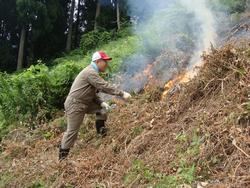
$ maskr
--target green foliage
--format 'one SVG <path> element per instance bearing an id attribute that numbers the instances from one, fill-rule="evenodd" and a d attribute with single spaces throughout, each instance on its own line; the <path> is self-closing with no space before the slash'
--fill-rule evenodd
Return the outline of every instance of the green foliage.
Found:
<path id="1" fill-rule="evenodd" d="M 28 187 L 31 188 L 45 188 L 46 187 L 42 181 L 39 181 L 35 182 L 30 186 Z"/>
<path id="2" fill-rule="evenodd" d="M 25 41 L 24 66 L 36 63 L 37 58 L 49 59 L 53 58 L 65 48 L 65 37 L 66 39 L 65 31 L 67 27 L 68 0 L 63 1 L 57 0 L 50 1 L 32 0 L 9 0 L 7 1 L 0 1 L 0 18 L 1 22 L 0 47 L 0 71 L 5 71 L 12 72 L 16 70 L 16 66 L 20 39 L 20 33 L 23 26 L 26 30 L 27 38 Z"/>
<path id="3" fill-rule="evenodd" d="M 180 142 L 185 142 L 183 143 L 187 142 L 187 135 L 182 133 L 181 133 L 177 135 L 175 139 Z"/>
<path id="4" fill-rule="evenodd" d="M 131 135 L 133 138 L 139 135 L 143 132 L 144 128 L 141 126 L 137 126 L 139 127 L 134 127 L 132 130 Z"/>
<path id="5" fill-rule="evenodd" d="M 191 143 L 189 147 L 186 152 L 189 156 L 194 156 L 199 154 L 200 150 L 201 140 L 200 136 L 199 136 L 195 133 L 194 132 Z"/>
<path id="6" fill-rule="evenodd" d="M 55 107 L 62 107 L 62 105 L 69 91 L 71 85 L 75 77 L 82 69 L 82 68 L 87 66 L 87 62 L 81 63 L 83 64 L 78 64 L 77 62 L 71 61 L 66 61 L 65 63 L 59 64 L 50 70 L 52 71 L 49 72 L 51 87 L 51 97 L 47 98 L 50 100 L 48 102 L 52 104 Z"/>
<path id="7" fill-rule="evenodd" d="M 0 177 L 0 187 L 9 187 L 9 185 L 14 178 L 15 178 L 12 173 L 8 172 L 1 172 L 0 175 L 1 179 Z"/>
<path id="8" fill-rule="evenodd" d="M 130 25 L 126 23 L 125 22 L 123 28 L 119 30 L 116 34 L 117 38 L 123 38 L 129 36 L 133 35 L 132 34 L 132 30 Z"/>
<path id="9" fill-rule="evenodd" d="M 232 14 L 237 13 L 241 13 L 245 11 L 246 9 L 247 7 L 248 9 L 248 4 L 247 0 L 212 0 L 212 5 L 216 8 L 221 8 L 225 10 L 226 11 L 227 11 Z"/>
<path id="10" fill-rule="evenodd" d="M 192 184 L 195 180 L 195 172 L 196 170 L 194 165 L 190 166 L 189 166 L 184 163 L 180 165 L 180 167 L 175 175 L 168 175 L 170 176 L 160 173 L 158 173 L 151 169 L 142 162 L 144 161 L 138 160 L 134 160 L 132 166 L 129 172 L 125 174 L 124 179 L 125 186 L 126 185 L 130 185 L 133 181 L 134 183 L 139 182 L 150 186 L 154 185 L 154 187 L 161 188 L 174 188 L 184 183 L 188 184 Z"/>
<path id="11" fill-rule="evenodd" d="M 1 138 L 9 132 L 9 130 L 7 129 L 9 129 L 2 113 L 0 113 L 0 140 L 1 142 Z M 0 146 L 0 154 L 2 150 L 2 149 Z"/>
<path id="12" fill-rule="evenodd" d="M 200 153 L 200 146 L 202 142 L 202 140 L 200 136 L 198 134 L 199 129 L 194 129 L 192 134 L 188 136 L 188 134 L 180 133 L 180 134 L 176 136 L 176 140 L 180 143 L 180 148 L 178 152 L 178 156 L 174 162 L 173 161 L 175 167 L 179 168 L 180 164 L 183 166 L 183 164 L 187 163 L 189 159 L 194 157 Z M 181 147 L 186 143 L 188 143 L 188 147 L 186 148 Z"/>
<path id="13" fill-rule="evenodd" d="M 249 113 L 250 111 L 250 100 L 248 103 L 247 101 L 246 108 Z"/>
<path id="14" fill-rule="evenodd" d="M 96 31 L 92 31 L 88 33 L 83 35 L 80 42 L 80 46 L 83 51 L 84 55 L 85 54 L 90 50 L 88 49 L 94 49 L 101 45 L 102 44 L 104 44 L 110 41 L 112 37 L 111 33 L 105 31 L 103 32 Z"/>
<path id="15" fill-rule="evenodd" d="M 17 0 L 16 3 L 17 15 L 19 22 L 21 26 L 25 25 L 26 27 L 28 24 L 32 24 L 34 28 L 32 28 L 33 32 L 34 35 L 35 33 L 35 37 L 39 36 L 39 34 L 52 29 L 52 24 L 50 19 L 51 15 L 48 15 L 48 11 L 45 3 L 38 0 Z"/>
<path id="16" fill-rule="evenodd" d="M 144 165 L 143 161 L 139 160 L 135 160 L 134 162 L 133 160 L 132 166 L 130 170 L 124 177 L 124 181 L 125 185 L 128 185 L 134 181 L 134 180 L 138 179 L 144 179 L 144 181 L 148 181 L 146 182 L 152 181 L 153 177 L 154 179 L 155 174 L 150 168 Z"/>
<path id="17" fill-rule="evenodd" d="M 162 178 L 156 185 L 157 188 L 176 188 L 177 186 L 185 183 L 186 184 L 192 184 L 195 180 L 195 172 L 196 170 L 194 165 L 190 166 L 185 166 L 185 165 L 178 169 L 178 170 L 176 175 L 164 176 Z"/>
<path id="18" fill-rule="evenodd" d="M 194 47 L 196 36 L 194 35 L 193 28 L 197 24 L 194 18 L 194 14 L 190 13 L 186 8 L 178 3 L 174 5 L 153 15 L 149 22 L 142 27 L 140 32 L 143 39 L 143 44 L 145 47 L 146 53 L 154 57 L 159 55 L 162 51 L 162 49 L 175 49 L 183 51 L 187 53 Z"/>
<path id="19" fill-rule="evenodd" d="M 69 23 L 69 15 L 71 0 L 42 0 L 8 0 L 6 1 L 0 1 L 0 19 L 1 23 L 0 28 L 0 70 L 12 72 L 15 71 L 17 60 L 21 29 L 25 27 L 27 39 L 25 41 L 24 66 L 25 67 L 36 63 L 36 60 L 40 58 L 44 60 L 52 59 L 59 56 L 65 49 L 65 45 Z M 96 7 L 96 1 L 90 0 L 81 0 L 76 1 L 75 12 L 75 16 L 73 21 L 72 44 L 72 48 L 79 48 L 80 38 L 83 33 L 87 33 L 93 30 L 95 21 Z M 115 31 L 117 27 L 115 6 L 116 2 L 108 1 L 101 3 L 101 10 L 100 15 L 97 19 L 99 28 L 106 31 Z M 120 0 L 120 17 L 122 28 L 129 19 L 127 10 L 128 10 L 127 2 L 123 0 Z M 102 32 L 100 37 L 102 44 L 109 41 L 113 34 L 108 32 Z M 89 48 L 83 49 L 86 54 L 88 50 L 97 47 L 95 42 L 94 45 Z M 87 45 L 94 40 L 88 40 L 88 33 L 87 35 L 86 45 Z"/>
<path id="20" fill-rule="evenodd" d="M 121 38 L 129 36 L 131 33 L 130 34 L 131 28 L 129 27 L 125 27 L 117 32 L 111 31 L 112 32 L 102 31 L 92 31 L 85 34 L 81 37 L 80 45 L 81 51 L 82 49 L 83 54 L 85 54 L 89 51 L 95 49 L 100 46 L 110 42 L 111 41 L 118 40 L 116 39 Z"/>
<path id="21" fill-rule="evenodd" d="M 0 75 L 0 137 L 5 133 L 10 124 L 16 122 L 18 124 L 35 128 L 37 124 L 52 118 L 54 113 L 57 109 L 61 109 L 74 79 L 79 72 L 90 63 L 93 51 L 89 51 L 86 56 L 83 57 L 81 51 L 77 50 L 66 56 L 65 57 L 56 59 L 53 67 L 49 68 L 39 61 L 39 63 L 22 72 L 11 75 L 2 73 Z M 138 38 L 135 36 L 128 36 L 101 46 L 101 50 L 106 51 L 114 59 L 110 64 L 111 70 L 111 74 L 119 70 L 120 66 L 127 56 L 135 52 L 137 48 Z M 46 138 L 51 136 L 46 134 Z"/>
<path id="22" fill-rule="evenodd" d="M 18 117 L 21 124 L 24 119 L 29 119 L 34 116 L 40 114 L 38 115 L 45 116 L 46 114 L 46 107 L 42 113 L 40 112 L 41 106 L 50 107 L 46 105 L 46 97 L 51 95 L 49 79 L 47 74 L 48 68 L 44 65 L 31 66 L 28 70 L 21 73 L 12 76 L 6 75 L 1 75 L 0 80 L 1 86 L 1 92 L 0 94 L 1 98 L 0 102 L 1 110 L 5 120 L 9 122 L 10 120 L 15 119 Z M 19 115 L 22 114 L 22 116 Z"/>
<path id="23" fill-rule="evenodd" d="M 43 137 L 47 140 L 49 140 L 53 138 L 54 138 L 54 132 L 48 131 L 47 131 L 43 133 Z"/>
<path id="24" fill-rule="evenodd" d="M 55 108 L 60 108 L 59 104 L 63 101 L 76 74 L 78 72 L 83 68 L 75 63 L 68 62 L 61 65 L 56 66 L 49 71 L 48 67 L 42 64 L 39 64 L 35 66 L 32 66 L 28 69 L 20 73 L 11 76 L 2 74 L 0 78 L 1 88 L 0 97 L 1 95 L 0 103 L 2 115 L 7 122 L 12 122 L 18 120 L 22 125 L 25 121 L 29 126 L 34 127 L 36 123 L 51 118 L 51 114 Z"/>

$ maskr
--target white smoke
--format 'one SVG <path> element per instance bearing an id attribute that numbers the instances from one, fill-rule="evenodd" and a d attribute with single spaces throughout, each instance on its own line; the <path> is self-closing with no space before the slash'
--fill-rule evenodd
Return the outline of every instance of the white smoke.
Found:
<path id="1" fill-rule="evenodd" d="M 200 38 L 198 42 L 197 49 L 192 58 L 190 62 L 190 64 L 189 68 L 192 72 L 192 69 L 196 66 L 197 66 L 201 65 L 201 61 L 200 57 L 203 52 L 209 50 L 211 46 L 211 44 L 215 44 L 216 38 L 217 38 L 215 26 L 216 26 L 216 22 L 214 18 L 214 14 L 212 12 L 208 7 L 206 3 L 206 0 L 181 0 L 182 3 L 187 9 L 195 14 L 196 19 L 198 19 L 201 24 L 200 27 Z"/>
<path id="2" fill-rule="evenodd" d="M 211 43 L 214 44 L 216 40 L 216 23 L 212 11 L 207 5 L 206 0 L 139 0 L 128 0 L 128 4 L 130 8 L 130 14 L 131 18 L 136 18 L 136 24 L 134 26 L 134 31 L 136 35 L 140 36 L 142 42 L 141 49 L 124 63 L 123 72 L 118 76 L 119 81 L 116 80 L 123 89 L 136 92 L 141 90 L 149 81 L 149 74 L 142 75 L 144 71 L 149 65 L 153 64 L 151 74 L 158 80 L 160 80 L 159 85 L 161 86 L 169 80 L 180 71 L 187 70 L 191 72 L 197 66 L 201 65 L 201 58 L 202 53 L 210 48 Z M 141 74 L 138 80 L 138 74 Z"/>

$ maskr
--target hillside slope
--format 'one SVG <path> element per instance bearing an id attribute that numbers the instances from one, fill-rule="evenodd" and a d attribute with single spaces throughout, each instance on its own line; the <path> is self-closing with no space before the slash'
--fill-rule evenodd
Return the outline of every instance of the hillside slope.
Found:
<path id="1" fill-rule="evenodd" d="M 83 50 L 80 48 L 60 58 L 53 60 L 52 65 L 54 66 L 48 67 L 40 61 L 38 64 L 20 72 L 13 74 L 0 73 L 0 143 L 3 136 L 10 130 L 16 127 L 25 126 L 33 128 L 37 126 L 40 122 L 44 122 L 48 120 L 53 119 L 55 112 L 63 108 L 63 104 L 72 84 L 74 79 L 80 71 L 90 63 L 92 54 L 96 49 L 92 48 L 88 49 L 88 53 L 83 55 Z M 116 59 L 110 65 L 109 72 L 106 77 L 118 72 L 126 58 L 137 51 L 140 41 L 137 36 L 134 35 L 130 36 L 125 36 L 98 46 L 98 50 L 103 50 L 109 52 L 109 55 Z"/>
<path id="2" fill-rule="evenodd" d="M 93 122 L 93 117 L 88 117 L 82 126 L 79 138 L 68 159 L 60 163 L 57 160 L 57 146 L 61 138 L 65 123 L 65 119 L 59 117 L 63 114 L 58 114 L 58 119 L 31 132 L 24 129 L 15 130 L 3 140 L 0 167 L 1 178 L 0 187 L 145 187 L 176 187 L 180 185 L 187 187 L 242 187 L 250 187 L 250 139 L 250 97 L 250 53 L 248 49 L 237 49 L 227 46 L 218 50 L 214 49 L 212 53 L 204 56 L 205 63 L 199 74 L 188 83 L 176 86 L 175 92 L 168 95 L 165 99 L 161 100 L 162 90 L 148 87 L 142 94 L 135 96 L 129 103 L 117 100 L 117 108 L 112 111 L 109 117 L 108 126 L 110 130 L 109 135 L 103 139 L 96 137 Z"/>

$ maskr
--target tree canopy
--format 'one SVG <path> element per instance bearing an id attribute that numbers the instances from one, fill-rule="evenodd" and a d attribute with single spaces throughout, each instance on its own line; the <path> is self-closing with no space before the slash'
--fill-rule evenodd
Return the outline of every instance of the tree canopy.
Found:
<path id="1" fill-rule="evenodd" d="M 36 63 L 38 59 L 49 60 L 78 47 L 80 43 L 80 39 L 82 35 L 95 29 L 103 31 L 115 31 L 120 27 L 121 21 L 128 21 L 128 18 L 125 4 L 123 0 L 95 0 L 66 0 L 64 1 L 58 0 L 0 0 L 0 7 L 0 71 L 12 72 L 18 69 L 24 68 Z"/>

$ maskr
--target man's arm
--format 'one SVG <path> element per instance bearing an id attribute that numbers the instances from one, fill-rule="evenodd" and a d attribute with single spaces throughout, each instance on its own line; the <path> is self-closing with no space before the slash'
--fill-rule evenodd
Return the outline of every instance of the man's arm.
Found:
<path id="1" fill-rule="evenodd" d="M 102 78 L 96 73 L 93 73 L 88 76 L 88 82 L 97 89 L 102 92 L 112 95 L 123 96 L 124 92 L 118 89 L 112 85 L 110 84 Z"/>

